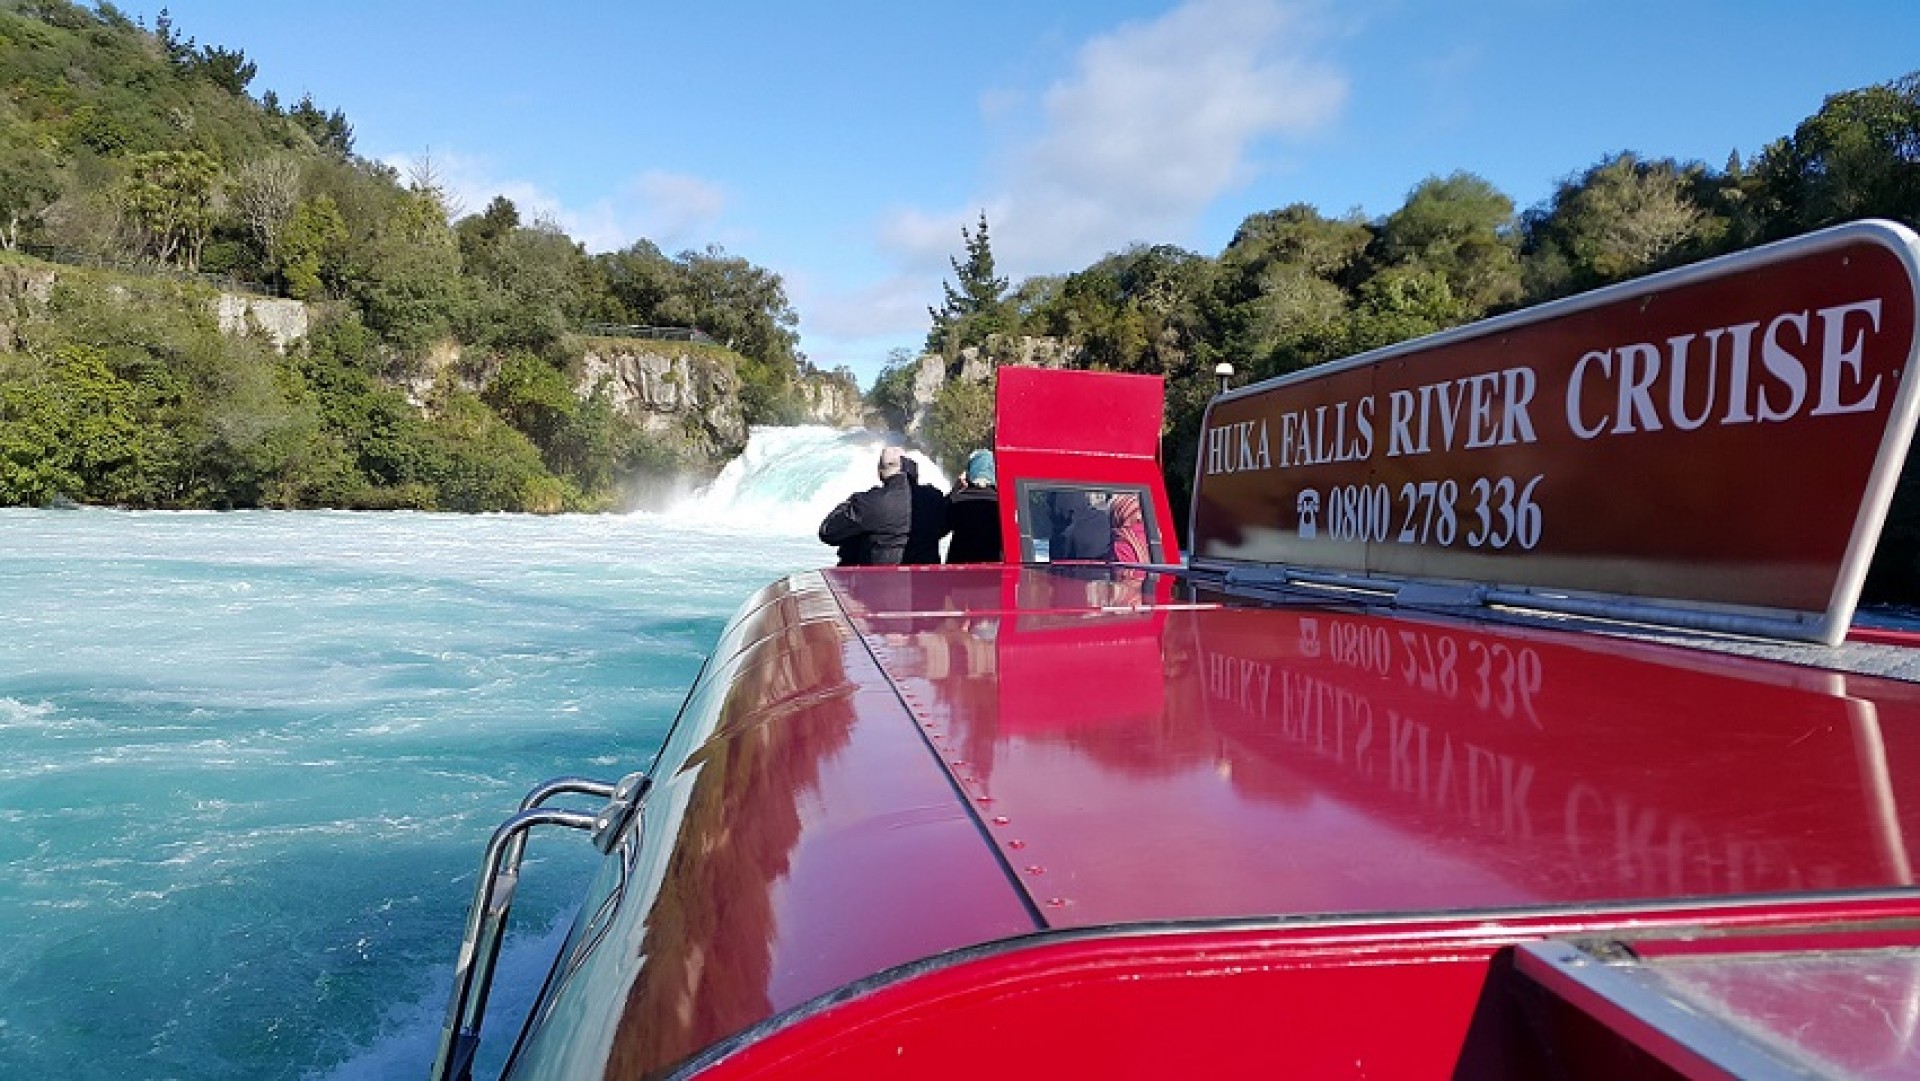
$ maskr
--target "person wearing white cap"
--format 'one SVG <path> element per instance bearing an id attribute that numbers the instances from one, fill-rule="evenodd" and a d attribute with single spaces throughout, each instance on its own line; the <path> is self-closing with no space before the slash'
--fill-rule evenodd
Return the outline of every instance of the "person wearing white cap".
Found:
<path id="1" fill-rule="evenodd" d="M 912 497 L 908 478 L 902 468 L 901 448 L 889 446 L 881 451 L 878 464 L 879 486 L 851 495 L 823 519 L 818 534 L 820 541 L 837 546 L 839 566 L 897 565 L 901 562 L 911 524 Z"/>

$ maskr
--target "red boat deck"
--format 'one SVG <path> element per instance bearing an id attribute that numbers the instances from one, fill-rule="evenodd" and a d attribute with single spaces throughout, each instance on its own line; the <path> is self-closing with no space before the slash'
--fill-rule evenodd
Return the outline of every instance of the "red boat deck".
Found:
<path id="1" fill-rule="evenodd" d="M 902 575 L 835 571 L 826 578 L 1048 927 L 1235 917 L 1580 908 L 1808 892 L 1886 890 L 1912 885 L 1911 838 L 1920 827 L 1920 687 L 1887 679 L 1816 671 L 1662 645 L 1300 604 L 1262 605 L 1200 592 L 1180 601 L 1169 578 L 1125 571 L 1061 569 L 917 571 L 904 597 Z"/>
<path id="2" fill-rule="evenodd" d="M 1002 370 L 997 391 L 1005 566 L 841 569 L 797 575 L 766 589 L 729 624 L 654 766 L 651 789 L 600 872 L 511 1067 L 516 1077 L 737 1078 L 1171 1076 L 1492 1078 L 1915 1076 L 1920 1028 L 1920 686 L 1911 636 L 1846 628 L 1918 416 L 1920 236 L 1869 222 L 1478 324 L 1217 397 L 1204 422 L 1187 567 L 1049 561 L 1090 544 L 1061 521 L 1136 495 L 1155 563 L 1180 559 L 1158 469 L 1159 385 L 1141 376 Z"/>

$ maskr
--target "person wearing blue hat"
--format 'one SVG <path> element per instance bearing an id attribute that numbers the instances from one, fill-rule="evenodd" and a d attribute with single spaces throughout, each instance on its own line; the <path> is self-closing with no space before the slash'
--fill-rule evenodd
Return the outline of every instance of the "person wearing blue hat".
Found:
<path id="1" fill-rule="evenodd" d="M 948 564 L 1001 562 L 1003 550 L 1000 527 L 994 456 L 990 450 L 981 449 L 971 453 L 953 492 L 949 494 L 946 526 L 951 535 L 946 558 Z"/>

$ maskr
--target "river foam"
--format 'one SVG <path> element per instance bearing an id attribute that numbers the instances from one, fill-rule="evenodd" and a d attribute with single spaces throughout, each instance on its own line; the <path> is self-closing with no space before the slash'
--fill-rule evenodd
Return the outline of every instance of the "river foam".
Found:
<path id="1" fill-rule="evenodd" d="M 542 518 L 405 513 L 0 511 L 0 844 L 0 1077 L 418 1078 L 429 1063 L 483 840 L 533 783 L 560 774 L 618 775 L 648 763 L 726 617 L 773 577 L 830 562 L 831 551 L 809 535 L 819 513 L 871 479 L 878 442 L 865 435 L 775 429 L 757 432 L 740 471 L 670 513 Z M 590 850 L 572 837 L 539 837 L 532 845 L 496 1001 L 507 1007 L 530 1000 L 591 866 Z M 501 1053 L 513 1023 L 496 1016 L 487 1055 Z"/>

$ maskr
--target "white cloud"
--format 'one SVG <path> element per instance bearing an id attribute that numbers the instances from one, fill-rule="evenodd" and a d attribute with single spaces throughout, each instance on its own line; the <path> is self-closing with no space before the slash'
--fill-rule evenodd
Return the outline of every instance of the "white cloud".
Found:
<path id="1" fill-rule="evenodd" d="M 716 184 L 692 175 L 654 170 L 638 177 L 615 199 L 597 201 L 572 219 L 560 218 L 569 233 L 586 244 L 590 251 L 617 250 L 644 236 L 670 254 L 688 247 L 703 247 L 720 236 L 720 221 L 727 205 L 726 193 Z"/>
<path id="2" fill-rule="evenodd" d="M 871 339 L 893 336 L 924 337 L 928 319 L 929 297 L 940 297 L 939 276 L 922 273 L 903 273 L 853 288 L 816 287 L 810 279 L 788 279 L 789 295 L 797 311 L 804 312 L 804 332 L 840 339 Z"/>
<path id="3" fill-rule="evenodd" d="M 460 153 L 436 152 L 429 154 L 432 170 L 461 214 L 480 213 L 495 196 L 504 196 L 514 203 L 524 223 L 549 218 L 591 252 L 620 250 L 645 237 L 670 255 L 687 247 L 703 247 L 720 239 L 720 222 L 727 207 L 727 195 L 718 184 L 692 175 L 655 170 L 636 176 L 613 195 L 581 206 L 571 206 L 531 181 L 499 177 L 488 161 Z M 385 161 L 407 177 L 422 159 L 390 156 Z"/>
<path id="4" fill-rule="evenodd" d="M 1011 150 L 1002 195 L 981 199 L 971 211 L 901 213 L 883 230 L 882 245 L 917 266 L 937 252 L 948 256 L 960 250 L 959 227 L 973 223 L 981 206 L 987 209 L 999 267 L 1016 278 L 1079 268 L 1134 241 L 1179 241 L 1216 198 L 1253 178 L 1252 156 L 1264 141 L 1308 135 L 1336 117 L 1347 95 L 1345 77 L 1314 53 L 1323 41 L 1307 6 L 1288 0 L 1191 0 L 1156 20 L 1126 24 L 1081 46 L 1071 72 L 1044 92 L 1039 135 Z"/>

